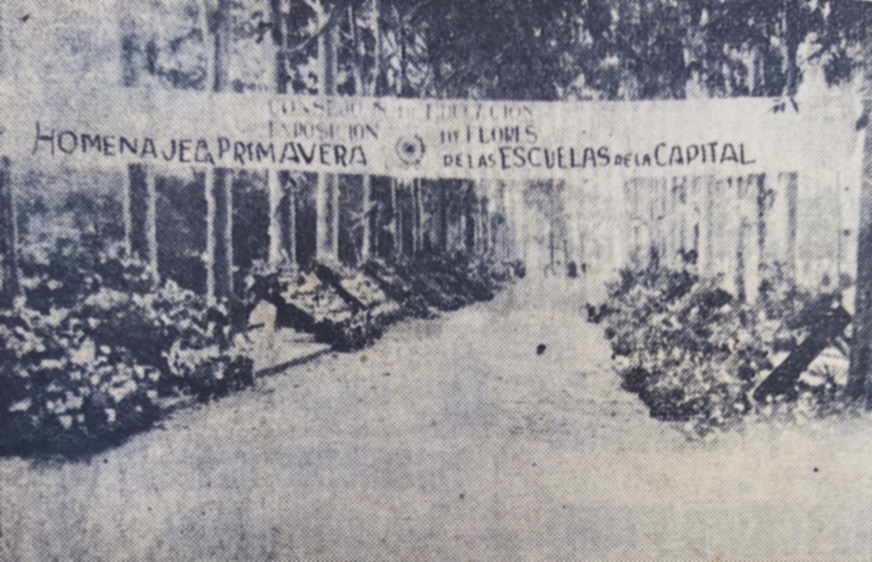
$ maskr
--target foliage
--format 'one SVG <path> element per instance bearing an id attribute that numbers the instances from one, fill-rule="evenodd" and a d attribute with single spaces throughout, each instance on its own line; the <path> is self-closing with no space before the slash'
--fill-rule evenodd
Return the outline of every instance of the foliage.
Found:
<path id="1" fill-rule="evenodd" d="M 0 318 L 0 338 L 4 350 L 0 363 L 0 377 L 4 390 L 0 404 L 0 451 L 25 454 L 54 452 L 79 453 L 150 425 L 157 417 L 157 385 L 161 375 L 156 368 L 136 364 L 126 349 L 98 345 L 86 335 L 81 325 L 60 314 L 46 316 L 25 309 L 3 314 Z"/>
<path id="2" fill-rule="evenodd" d="M 102 289 L 142 293 L 149 290 L 155 283 L 153 273 L 142 263 L 124 256 L 120 244 L 107 248 L 104 242 L 94 237 L 83 237 L 79 239 L 62 238 L 25 245 L 22 252 L 21 268 L 23 279 L 22 283 L 29 307 L 47 314 L 53 308 L 71 308 L 84 298 Z"/>
<path id="3" fill-rule="evenodd" d="M 610 314 L 606 316 L 606 330 L 625 389 L 638 394 L 656 418 L 690 422 L 700 432 L 731 425 L 756 410 L 749 397 L 750 393 L 773 367 L 778 353 L 791 351 L 803 338 L 823 303 L 831 302 L 834 295 L 815 295 L 797 288 L 782 278 L 768 280 L 757 305 L 739 302 L 712 280 L 702 279 L 688 271 L 672 271 L 657 266 L 638 271 L 622 270 L 619 280 L 609 285 Z M 797 390 L 803 404 L 822 414 L 832 410 L 834 396 L 841 396 L 839 388 L 825 375 L 817 384 L 809 384 L 810 377 L 801 377 Z"/>
<path id="4" fill-rule="evenodd" d="M 849 0 L 557 0 L 541 3 L 516 0 L 384 0 L 374 1 L 306 0 L 295 2 L 288 11 L 281 2 L 244 0 L 228 3 L 234 38 L 234 56 L 238 61 L 234 89 L 275 89 L 273 68 L 279 68 L 278 92 L 318 93 L 318 40 L 333 26 L 338 28 L 336 91 L 340 94 L 391 94 L 404 97 L 436 97 L 490 99 L 549 100 L 565 98 L 630 99 L 679 99 L 686 96 L 688 83 L 697 82 L 709 96 L 761 96 L 793 98 L 801 82 L 805 63 L 821 66 L 829 85 L 850 81 L 860 66 L 857 47 L 865 35 L 863 3 Z M 172 87 L 204 89 L 208 48 L 203 29 L 213 30 L 218 13 L 200 14 L 197 7 L 177 16 L 177 31 L 159 42 L 154 36 L 146 41 L 147 71 Z M 276 61 L 259 50 L 265 40 L 274 43 Z"/>
<path id="5" fill-rule="evenodd" d="M 387 326 L 405 316 L 428 317 L 439 311 L 455 310 L 471 303 L 492 299 L 498 289 L 522 273 L 524 265 L 517 263 L 503 264 L 490 260 L 474 258 L 462 253 L 450 255 L 431 254 L 392 263 L 373 258 L 361 267 L 362 271 L 345 270 L 342 266 L 319 263 L 315 274 L 299 272 L 285 265 L 257 264 L 248 279 L 247 301 L 265 300 L 277 306 L 279 323 L 314 334 L 317 341 L 328 343 L 341 352 L 358 349 L 371 344 L 380 337 Z"/>
<path id="6" fill-rule="evenodd" d="M 88 246 L 61 241 L 44 262 L 32 262 L 27 297 L 17 309 L 0 314 L 0 384 L 5 389 L 0 398 L 0 451 L 27 454 L 61 453 L 76 454 L 99 448 L 149 426 L 160 416 L 163 395 L 191 395 L 203 401 L 253 383 L 253 364 L 248 349 L 232 336 L 230 316 L 224 308 L 207 306 L 204 299 L 169 282 L 157 289 L 147 270 L 137 262 L 89 250 Z"/>

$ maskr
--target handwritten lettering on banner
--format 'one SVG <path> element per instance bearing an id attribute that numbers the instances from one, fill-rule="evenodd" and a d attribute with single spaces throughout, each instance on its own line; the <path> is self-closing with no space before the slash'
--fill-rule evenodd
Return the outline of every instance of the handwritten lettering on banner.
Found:
<path id="1" fill-rule="evenodd" d="M 221 167 L 426 177 L 515 179 L 593 177 L 601 175 L 700 173 L 750 173 L 758 170 L 845 165 L 855 143 L 853 104 L 824 100 L 801 113 L 772 113 L 770 101 L 757 99 L 654 102 L 572 102 L 530 103 L 337 97 L 327 99 L 318 97 L 184 93 L 142 94 L 132 89 L 107 94 L 99 104 L 90 99 L 71 100 L 65 107 L 41 106 L 22 99 L 2 116 L 8 130 L 3 149 L 49 165 L 54 162 L 85 166 L 140 162 L 172 167 Z M 798 161 L 791 146 L 803 146 L 803 153 L 817 156 Z M 822 125 L 835 133 L 822 141 L 819 134 Z"/>

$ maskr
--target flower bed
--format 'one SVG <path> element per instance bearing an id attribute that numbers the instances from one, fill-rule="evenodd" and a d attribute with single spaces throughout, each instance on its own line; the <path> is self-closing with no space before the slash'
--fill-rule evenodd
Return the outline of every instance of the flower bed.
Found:
<path id="1" fill-rule="evenodd" d="M 394 263 L 373 259 L 364 264 L 359 272 L 335 263 L 318 262 L 313 273 L 298 272 L 288 267 L 260 264 L 254 269 L 248 280 L 248 301 L 266 300 L 278 307 L 278 324 L 314 334 L 317 340 L 326 343 L 341 351 L 355 350 L 373 344 L 390 324 L 404 317 L 431 317 L 435 311 L 455 310 L 477 301 L 491 299 L 502 285 L 512 280 L 523 267 L 520 263 L 502 264 L 481 260 L 472 260 L 462 255 L 448 256 L 430 255 L 423 258 Z"/>
<path id="2" fill-rule="evenodd" d="M 499 264 L 457 256 L 435 257 L 394 265 L 373 261 L 359 271 L 321 263 L 314 273 L 299 273 L 272 266 L 256 269 L 249 277 L 249 290 L 234 312 L 225 306 L 208 306 L 204 298 L 168 282 L 158 287 L 152 274 L 140 263 L 123 257 L 119 248 L 92 247 L 64 239 L 51 248 L 41 246 L 26 254 L 23 267 L 25 296 L 15 309 L 0 313 L 0 444 L 0 454 L 84 454 L 105 447 L 149 426 L 163 415 L 168 402 L 182 397 L 206 401 L 253 383 L 253 355 L 237 326 L 239 314 L 264 299 L 279 305 L 278 322 L 315 334 L 316 340 L 329 343 L 337 350 L 356 350 L 375 342 L 391 322 L 408 315 L 431 315 L 431 309 L 448 310 L 493 297 L 498 288 L 514 276 L 519 264 Z"/>
<path id="3" fill-rule="evenodd" d="M 166 398 L 190 396 L 204 401 L 253 382 L 253 363 L 245 344 L 231 334 L 229 313 L 221 307 L 207 307 L 204 299 L 171 283 L 153 290 L 152 276 L 139 264 L 105 252 L 75 262 L 73 253 L 57 252 L 44 263 L 29 264 L 24 298 L 13 310 L 0 313 L 0 404 L 0 453 L 31 454 L 83 454 L 106 446 L 147 427 L 160 417 Z"/>
<path id="4" fill-rule="evenodd" d="M 832 304 L 835 293 L 814 294 L 801 290 L 781 279 L 771 279 L 764 283 L 757 305 L 742 303 L 720 288 L 714 280 L 702 279 L 690 272 L 651 268 L 641 271 L 622 271 L 620 279 L 609 286 L 607 311 L 603 319 L 623 388 L 638 395 L 657 419 L 689 422 L 700 432 L 729 425 L 762 408 L 751 400 L 751 392 L 781 360 L 805 338 L 815 319 Z M 814 376 L 799 377 L 792 395 L 800 397 L 803 404 L 813 404 L 816 412 L 831 411 L 833 399 L 841 399 L 841 391 L 833 379 L 811 384 Z"/>

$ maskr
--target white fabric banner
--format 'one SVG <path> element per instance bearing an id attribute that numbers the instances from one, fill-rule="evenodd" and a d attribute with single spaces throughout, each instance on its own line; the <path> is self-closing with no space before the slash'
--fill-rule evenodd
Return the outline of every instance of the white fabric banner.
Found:
<path id="1" fill-rule="evenodd" d="M 119 88 L 97 92 L 81 92 L 64 102 L 42 103 L 6 93 L 2 106 L 3 153 L 16 160 L 35 160 L 35 165 L 110 166 L 136 162 L 173 167 L 217 166 L 242 169 L 268 169 L 441 178 L 521 179 L 704 174 L 732 175 L 764 171 L 787 170 L 829 175 L 857 167 L 859 102 L 845 96 L 819 99 L 775 112 L 770 99 L 705 100 L 649 102 L 491 102 L 381 98 L 278 96 L 258 94 L 224 94 Z"/>

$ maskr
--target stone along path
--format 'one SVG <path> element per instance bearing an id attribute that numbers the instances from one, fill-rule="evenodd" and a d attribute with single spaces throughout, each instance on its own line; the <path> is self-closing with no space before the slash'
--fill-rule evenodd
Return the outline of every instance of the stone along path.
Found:
<path id="1" fill-rule="evenodd" d="M 528 280 L 487 302 L 429 321 L 408 321 L 396 327 L 375 346 L 358 354 L 328 355 L 259 382 L 255 388 L 207 406 L 180 412 L 161 426 L 87 462 L 36 467 L 18 459 L 0 460 L 0 560 L 442 560 L 707 559 L 721 558 L 771 559 L 776 552 L 789 558 L 860 559 L 872 557 L 872 459 L 868 424 L 817 428 L 814 432 L 756 427 L 705 442 L 688 442 L 675 426 L 652 420 L 635 397 L 620 390 L 600 328 L 584 323 L 581 298 L 570 282 Z"/>

